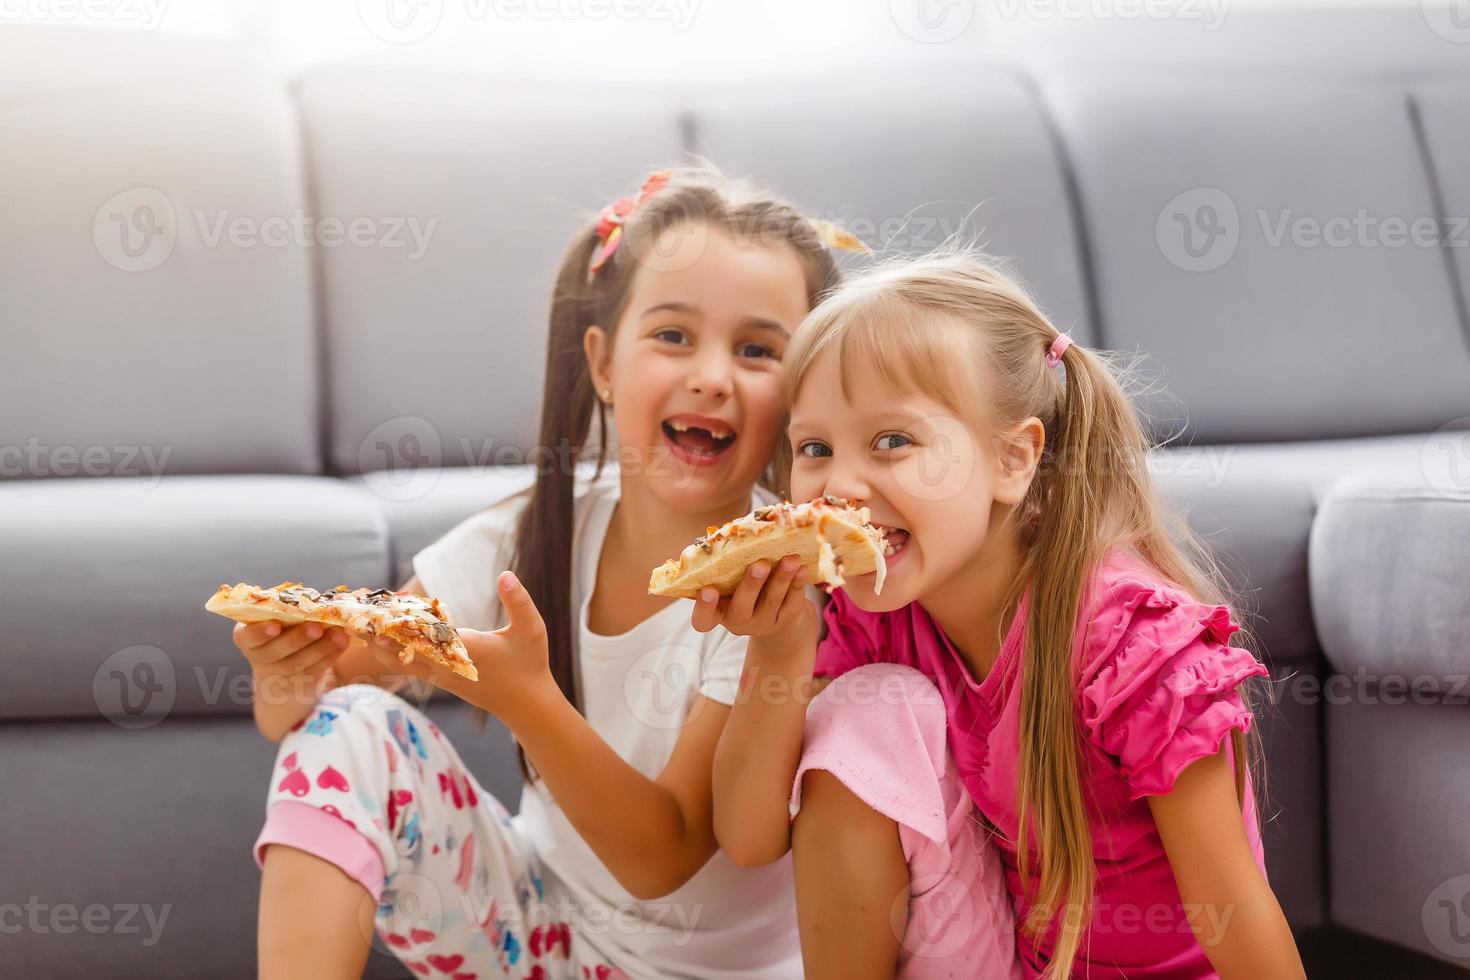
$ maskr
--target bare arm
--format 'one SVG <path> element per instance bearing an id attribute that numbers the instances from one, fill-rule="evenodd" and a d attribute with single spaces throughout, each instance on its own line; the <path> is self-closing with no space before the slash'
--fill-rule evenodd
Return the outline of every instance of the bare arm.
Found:
<path id="1" fill-rule="evenodd" d="M 1215 755 L 1198 760 L 1180 773 L 1170 794 L 1148 798 L 1193 931 L 1222 980 L 1276 980 L 1299 980 L 1306 976 L 1291 933 L 1276 898 L 1256 863 L 1243 823 L 1235 789 L 1234 772 L 1224 749 Z"/>
<path id="2" fill-rule="evenodd" d="M 723 600 L 711 589 L 698 600 L 691 620 L 696 629 L 706 631 L 721 623 L 733 633 L 751 636 L 737 699 L 714 759 L 714 827 L 719 843 L 734 862 L 748 868 L 768 864 L 782 857 L 790 848 L 789 796 L 800 758 L 806 706 L 820 689 L 810 676 L 815 656 L 818 622 L 815 607 L 804 595 L 805 573 L 793 556 L 774 566 L 762 561 L 752 565 L 733 595 Z"/>
<path id="3" fill-rule="evenodd" d="M 437 666 L 417 661 L 402 670 L 428 679 L 471 704 L 495 714 L 513 732 L 541 779 L 575 828 L 623 886 L 638 899 L 650 900 L 674 891 L 696 873 L 718 849 L 712 822 L 711 777 L 713 755 L 730 708 L 701 696 L 695 702 L 666 767 L 652 780 L 621 758 L 563 695 L 549 672 L 544 625 L 528 593 L 508 571 L 498 579 L 499 594 L 511 622 L 495 632 L 459 630 L 481 678 L 473 682 Z M 392 644 L 378 643 L 379 654 L 388 656 Z"/>
<path id="4" fill-rule="evenodd" d="M 737 701 L 716 752 L 714 774 L 715 831 L 721 845 L 734 862 L 747 868 L 765 865 L 780 859 L 790 848 L 789 800 L 802 749 L 806 706 L 826 684 L 828 679 L 811 677 L 812 653 L 757 637 L 751 641 Z"/>

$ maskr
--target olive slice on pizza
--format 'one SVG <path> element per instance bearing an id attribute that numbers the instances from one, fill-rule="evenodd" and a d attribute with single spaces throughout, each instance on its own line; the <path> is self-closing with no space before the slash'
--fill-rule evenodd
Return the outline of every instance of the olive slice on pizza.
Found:
<path id="1" fill-rule="evenodd" d="M 418 655 L 471 680 L 478 680 L 477 670 L 439 600 L 385 589 L 350 589 L 343 584 L 324 593 L 289 580 L 269 589 L 242 583 L 233 586 L 222 585 L 204 606 L 209 611 L 243 623 L 275 620 L 290 624 L 314 622 L 363 634 L 386 637 L 401 645 L 400 659 L 407 665 Z"/>
<path id="2" fill-rule="evenodd" d="M 695 599 L 704 587 L 713 586 L 723 595 L 732 594 L 751 564 L 759 560 L 777 561 L 787 555 L 798 555 L 807 571 L 808 581 L 831 589 L 844 585 L 844 576 L 875 573 L 874 593 L 881 592 L 886 572 L 884 554 L 886 545 L 882 529 L 870 524 L 868 508 L 855 508 L 841 498 L 825 497 L 804 503 L 783 502 L 760 508 L 719 528 L 715 528 L 653 571 L 648 590 L 651 594 Z"/>

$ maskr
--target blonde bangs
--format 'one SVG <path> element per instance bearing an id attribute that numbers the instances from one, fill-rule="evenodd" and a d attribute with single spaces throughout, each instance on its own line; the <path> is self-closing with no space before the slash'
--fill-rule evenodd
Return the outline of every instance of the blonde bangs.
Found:
<path id="1" fill-rule="evenodd" d="M 857 404 L 858 394 L 850 364 L 869 364 L 883 383 L 898 392 L 928 394 L 956 415 L 969 416 L 977 403 L 980 365 L 974 340 L 974 331 L 947 310 L 928 308 L 874 282 L 874 288 L 842 290 L 823 302 L 803 321 L 786 352 L 781 394 L 788 413 L 812 367 L 824 353 L 834 349 L 844 398 L 850 404 Z"/>

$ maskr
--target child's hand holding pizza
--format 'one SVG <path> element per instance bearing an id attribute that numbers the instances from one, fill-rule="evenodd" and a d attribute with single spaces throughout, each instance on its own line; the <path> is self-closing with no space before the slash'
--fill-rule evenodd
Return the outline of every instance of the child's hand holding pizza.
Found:
<path id="1" fill-rule="evenodd" d="M 510 621 L 506 626 L 493 632 L 459 628 L 457 632 L 479 677 L 474 680 L 428 659 L 416 658 L 408 664 L 399 664 L 399 645 L 384 636 L 372 641 L 381 661 L 408 675 L 419 677 L 504 720 L 508 712 L 535 707 L 543 697 L 558 690 L 549 668 L 549 654 L 544 622 L 531 597 L 513 573 L 506 570 L 497 579 L 498 594 Z"/>
<path id="2" fill-rule="evenodd" d="M 706 585 L 701 589 L 691 619 L 692 626 L 701 633 L 722 625 L 731 633 L 749 637 L 804 637 L 814 629 L 817 618 L 816 607 L 805 594 L 808 574 L 798 555 L 787 555 L 777 562 L 759 560 L 750 565 L 740 583 L 729 596 L 722 596 L 714 585 Z"/>
<path id="3" fill-rule="evenodd" d="M 250 664 L 257 677 L 282 676 L 303 673 L 310 677 L 320 677 L 348 647 L 350 638 L 344 630 L 317 623 L 288 624 L 273 620 L 249 623 L 238 622 L 233 626 L 231 639 Z"/>

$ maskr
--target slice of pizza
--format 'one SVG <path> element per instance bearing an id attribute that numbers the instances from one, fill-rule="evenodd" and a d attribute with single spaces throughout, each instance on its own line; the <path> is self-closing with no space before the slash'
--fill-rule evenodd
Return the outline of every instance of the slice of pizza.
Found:
<path id="1" fill-rule="evenodd" d="M 207 610 L 244 623 L 274 620 L 290 624 L 315 622 L 373 636 L 385 636 L 401 645 L 400 659 L 407 665 L 417 654 L 473 681 L 479 678 L 474 664 L 439 600 L 383 589 L 350 589 L 344 584 L 323 593 L 297 582 L 285 581 L 270 589 L 241 583 L 234 586 L 222 585 L 204 606 Z"/>
<path id="2" fill-rule="evenodd" d="M 845 500 L 830 496 L 799 504 L 787 502 L 764 506 L 719 528 L 712 527 L 680 554 L 654 570 L 648 587 L 651 594 L 695 599 L 703 587 L 714 586 L 724 595 L 732 594 L 751 564 L 762 559 L 774 562 L 789 554 L 799 555 L 812 583 L 832 588 L 844 585 L 844 575 L 860 575 L 875 572 L 874 593 L 881 592 L 886 572 L 885 554 L 886 544 L 882 530 L 870 524 L 868 508 L 855 508 Z"/>

